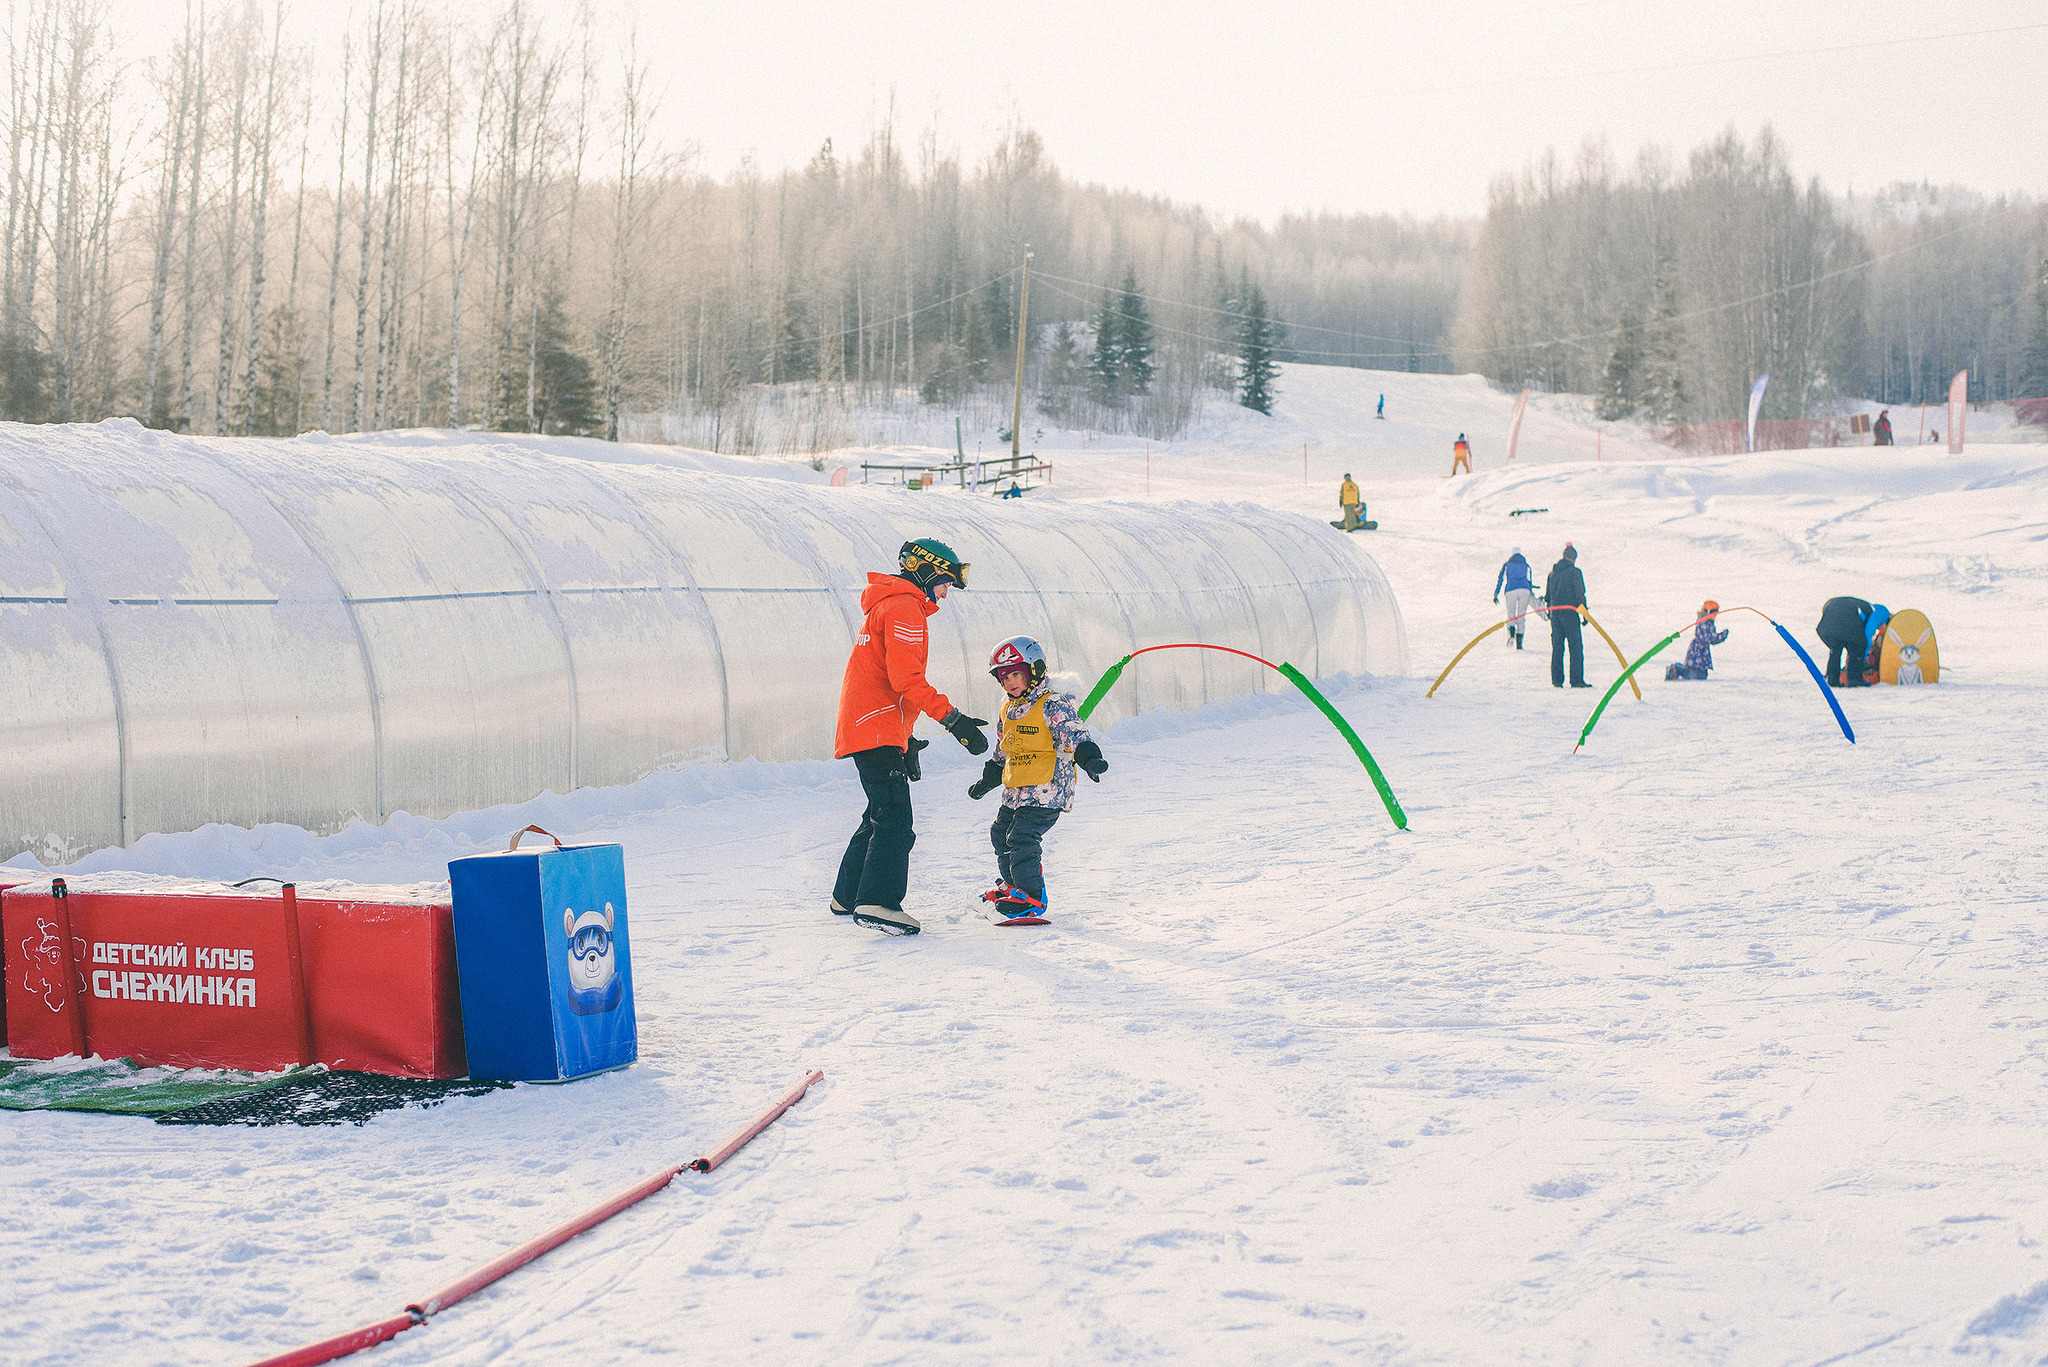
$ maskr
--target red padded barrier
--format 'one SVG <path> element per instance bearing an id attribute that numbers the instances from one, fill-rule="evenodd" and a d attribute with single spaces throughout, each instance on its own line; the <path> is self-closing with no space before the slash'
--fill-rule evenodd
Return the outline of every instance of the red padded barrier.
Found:
<path id="1" fill-rule="evenodd" d="M 446 903 L 390 900 L 392 890 L 350 897 L 290 896 L 200 887 L 173 890 L 81 888 L 74 879 L 66 897 L 72 953 L 63 954 L 59 907 L 46 882 L 0 892 L 0 929 L 7 943 L 7 1042 L 16 1058 L 51 1058 L 75 1052 L 74 1033 L 81 1015 L 88 1052 L 151 1064 L 269 1071 L 305 1062 L 403 1076 L 451 1079 L 465 1074 L 451 907 Z M 299 943 L 294 957 L 289 917 L 295 919 Z M 309 1015 L 312 1058 L 304 1058 Z"/>

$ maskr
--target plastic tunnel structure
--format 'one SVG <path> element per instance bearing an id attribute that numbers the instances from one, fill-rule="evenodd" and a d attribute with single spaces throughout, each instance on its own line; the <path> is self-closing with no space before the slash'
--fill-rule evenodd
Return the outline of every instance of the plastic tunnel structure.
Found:
<path id="1" fill-rule="evenodd" d="M 1395 596 L 1367 552 L 1311 521 L 1249 506 L 1005 502 L 952 491 L 870 490 L 694 470 L 685 454 L 551 439 L 423 432 L 281 440 L 176 437 L 115 419 L 95 426 L 0 428 L 0 858 L 26 850 L 51 865 L 155 832 L 284 821 L 321 832 L 403 811 L 432 818 L 703 762 L 830 758 L 839 685 L 868 570 L 893 571 L 902 540 L 939 535 L 973 565 L 972 590 L 952 595 L 932 621 L 931 682 L 967 708 L 994 704 L 985 654 L 1001 638 L 1023 631 L 1045 642 L 1055 668 L 1091 678 L 1140 646 L 1160 640 L 1210 641 L 1296 662 L 1314 675 L 1402 672 L 1406 646 Z M 1146 670 L 1103 707 L 1104 720 L 1290 686 L 1253 662 L 1213 651 L 1182 651 Z"/>

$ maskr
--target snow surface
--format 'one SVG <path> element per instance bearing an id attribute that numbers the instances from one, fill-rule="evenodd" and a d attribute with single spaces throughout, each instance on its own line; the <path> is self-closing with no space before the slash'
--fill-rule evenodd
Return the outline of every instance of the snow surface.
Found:
<path id="1" fill-rule="evenodd" d="M 910 905 L 928 933 L 883 939 L 825 913 L 829 877 L 861 802 L 845 764 L 720 765 L 433 822 L 403 818 L 322 838 L 284 827 L 154 836 L 79 866 L 187 877 L 427 882 L 525 822 L 626 845 L 642 1038 L 638 1067 L 560 1088 L 527 1087 L 338 1130 L 212 1130 L 58 1113 L 0 1117 L 8 1363 L 238 1363 L 382 1316 L 656 1168 L 703 1152 L 812 1065 L 827 1079 L 752 1146 L 358 1361 L 396 1364 L 585 1361 L 1817 1364 L 2039 1361 L 2048 1350 L 2048 1116 L 2041 632 L 2048 623 L 2048 448 L 1804 452 L 1603 464 L 1568 459 L 1572 415 L 1539 405 L 1524 433 L 1525 468 L 1498 468 L 1507 398 L 1481 395 L 1463 419 L 1444 377 L 1385 377 L 1442 386 L 1440 418 L 1473 428 L 1481 474 L 1449 481 L 1447 443 L 1383 444 L 1336 396 L 1305 487 L 1298 453 L 1249 442 L 1153 451 L 1154 497 L 1206 494 L 1333 516 L 1336 475 L 1354 470 L 1382 527 L 1368 543 L 1402 598 L 1413 676 L 1335 681 L 1330 694 L 1373 748 L 1414 824 L 1394 833 L 1351 754 L 1305 700 L 1274 694 L 1121 722 L 1102 737 L 1112 767 L 1048 841 L 1055 925 L 1033 932 L 987 926 L 971 901 L 993 875 L 970 759 L 943 740 L 926 754 Z M 1487 641 L 1427 700 L 1436 670 L 1490 619 L 1493 572 L 1514 544 L 1542 571 L 1567 538 L 1580 546 L 1594 611 L 1626 649 L 1645 650 L 1708 597 L 1766 608 L 1810 647 L 1821 600 L 1841 592 L 1927 612 L 1941 636 L 1942 683 L 1844 693 L 1861 744 L 1844 744 L 1806 672 L 1759 619 L 1737 616 L 1710 684 L 1666 684 L 1647 667 L 1642 704 L 1620 695 L 1583 754 L 1571 746 L 1596 694 L 1548 689 L 1545 655 Z M 1064 496 L 1143 496 L 1143 443 L 1085 443 L 1054 453 Z M 1290 368 L 1283 396 L 1351 384 Z"/>

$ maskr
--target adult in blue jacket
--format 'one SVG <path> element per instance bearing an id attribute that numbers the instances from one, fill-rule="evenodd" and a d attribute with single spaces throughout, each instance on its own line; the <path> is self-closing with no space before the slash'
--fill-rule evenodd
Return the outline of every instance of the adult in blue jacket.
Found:
<path id="1" fill-rule="evenodd" d="M 1493 601 L 1501 604 L 1504 591 L 1506 595 L 1505 609 L 1509 623 L 1508 632 L 1513 648 L 1523 649 L 1526 630 L 1525 618 L 1533 606 L 1533 575 L 1521 550 L 1518 546 L 1498 572 Z"/>

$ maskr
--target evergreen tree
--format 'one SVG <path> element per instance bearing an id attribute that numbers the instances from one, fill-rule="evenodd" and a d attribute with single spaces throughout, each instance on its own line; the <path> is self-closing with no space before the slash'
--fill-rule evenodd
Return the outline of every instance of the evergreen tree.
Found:
<path id="1" fill-rule="evenodd" d="M 1154 359 L 1153 332 L 1143 298 L 1138 289 L 1134 268 L 1127 267 L 1119 301 L 1119 357 L 1123 379 L 1131 395 L 1147 395 L 1157 368 Z"/>
<path id="2" fill-rule="evenodd" d="M 300 408 L 306 377 L 298 311 L 289 305 L 270 310 L 264 325 L 264 340 L 251 407 L 251 434 L 265 436 L 295 436 L 299 430 Z"/>
<path id="3" fill-rule="evenodd" d="M 964 394 L 969 370 L 967 353 L 959 343 L 944 341 L 932 350 L 931 368 L 918 388 L 922 401 L 933 405 L 956 401 Z"/>
<path id="4" fill-rule="evenodd" d="M 817 377 L 817 342 L 805 302 L 798 293 L 792 291 L 783 297 L 777 347 L 775 380 L 782 381 L 810 379 Z"/>
<path id="5" fill-rule="evenodd" d="M 2024 356 L 2024 378 L 2020 385 L 2021 397 L 2048 397 L 2048 278 L 2043 278 L 2034 288 L 2032 334 Z M 2048 262 L 2044 262 L 2044 269 L 2048 269 Z"/>
<path id="6" fill-rule="evenodd" d="M 1640 415 L 1650 422 L 1671 424 L 1684 421 L 1688 402 L 1681 373 L 1679 307 L 1669 259 L 1660 259 L 1655 285 L 1656 310 L 1644 342 L 1638 396 Z"/>
<path id="7" fill-rule="evenodd" d="M 1273 384 L 1279 372 L 1274 357 L 1276 332 L 1262 289 L 1248 282 L 1239 292 L 1243 302 L 1239 341 L 1239 402 L 1246 407 L 1267 415 L 1271 414 L 1276 394 Z"/>
<path id="8" fill-rule="evenodd" d="M 1095 326 L 1094 349 L 1088 368 L 1091 380 L 1092 397 L 1100 404 L 1114 404 L 1122 398 L 1124 378 L 1121 363 L 1121 334 L 1115 297 L 1106 295 L 1098 312 Z"/>
<path id="9" fill-rule="evenodd" d="M 37 423 L 49 420 L 49 405 L 47 392 L 48 356 L 34 345 L 33 335 L 15 335 L 0 340 L 0 418 L 16 422 Z"/>
<path id="10" fill-rule="evenodd" d="M 1595 404 L 1596 415 L 1603 420 L 1613 421 L 1627 418 L 1635 412 L 1639 403 L 1643 369 L 1642 328 L 1633 307 L 1623 309 L 1618 321 L 1610 357 Z"/>
<path id="11" fill-rule="evenodd" d="M 542 297 L 535 342 L 534 430 L 551 435 L 592 435 L 600 425 L 598 391 L 591 362 L 573 348 L 567 312 L 559 285 L 549 285 Z M 526 379 L 524 373 L 506 376 L 505 390 L 519 394 L 517 401 L 505 404 L 501 430 L 528 430 L 524 399 Z"/>
<path id="12" fill-rule="evenodd" d="M 970 373 L 975 383 L 986 383 L 992 374 L 1006 374 L 1006 368 L 996 364 L 999 358 L 1009 358 L 1014 365 L 1015 326 L 1009 282 L 998 278 L 984 287 L 972 311 L 970 335 Z"/>
<path id="13" fill-rule="evenodd" d="M 1054 329 L 1041 376 L 1041 392 L 1037 402 L 1040 413 L 1057 420 L 1064 419 L 1070 408 L 1070 392 L 1083 368 L 1071 323 L 1061 322 Z"/>

